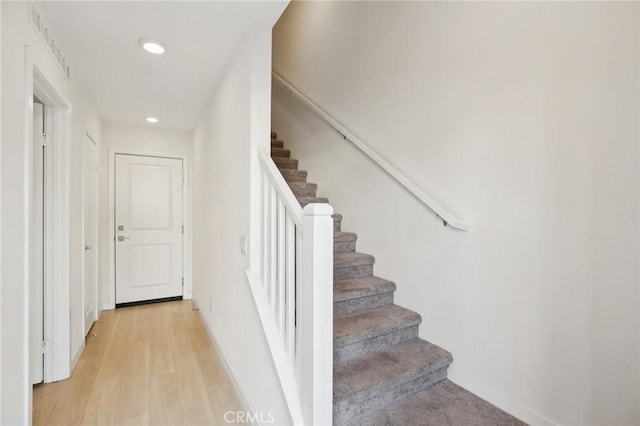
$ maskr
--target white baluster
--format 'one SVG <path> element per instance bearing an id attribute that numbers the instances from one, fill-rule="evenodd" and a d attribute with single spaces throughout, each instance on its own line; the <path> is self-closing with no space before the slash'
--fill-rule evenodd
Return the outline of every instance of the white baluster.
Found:
<path id="1" fill-rule="evenodd" d="M 296 239 L 295 224 L 291 218 L 287 213 L 286 222 L 286 251 L 285 255 L 286 263 L 286 290 L 285 294 L 286 304 L 286 320 L 285 343 L 289 359 L 293 361 L 295 354 L 295 293 L 296 277 L 295 275 L 296 267 L 295 263 L 296 259 Z"/>
<path id="2" fill-rule="evenodd" d="M 285 225 L 286 217 L 285 207 L 282 200 L 278 199 L 278 219 L 277 254 L 278 258 L 277 289 L 277 299 L 276 320 L 281 335 L 284 335 L 285 319 L 285 281 L 286 265 L 285 261 L 286 233 Z"/>
<path id="3" fill-rule="evenodd" d="M 277 203 L 278 195 L 274 186 L 272 186 L 271 189 L 270 204 L 269 208 L 270 212 L 270 265 L 269 288 L 269 297 L 271 309 L 275 311 L 276 299 L 277 262 Z"/>
<path id="4" fill-rule="evenodd" d="M 262 172 L 262 200 L 261 211 L 263 219 L 263 225 L 261 230 L 262 242 L 262 282 L 263 288 L 266 288 L 267 282 L 269 275 L 268 268 L 269 260 L 269 245 L 268 232 L 269 228 L 268 207 L 269 203 L 268 199 L 270 192 L 270 188 L 271 184 L 265 171 Z"/>
<path id="5" fill-rule="evenodd" d="M 303 238 L 302 233 L 303 229 L 300 227 L 296 227 L 296 260 L 295 299 L 295 305 L 294 320 L 296 325 L 295 334 L 295 370 L 299 385 L 302 375 L 302 362 L 303 352 L 301 347 L 302 343 L 301 310 L 303 309 L 301 301 L 302 273 L 302 256 Z"/>

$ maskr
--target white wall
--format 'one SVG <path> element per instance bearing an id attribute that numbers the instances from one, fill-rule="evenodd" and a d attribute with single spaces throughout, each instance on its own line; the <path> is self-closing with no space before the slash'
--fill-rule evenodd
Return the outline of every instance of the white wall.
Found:
<path id="1" fill-rule="evenodd" d="M 113 175 L 113 171 L 109 171 L 109 155 L 116 151 L 143 154 L 180 155 L 191 157 L 192 153 L 193 139 L 192 132 L 157 128 L 150 126 L 142 125 L 138 126 L 118 123 L 104 122 L 102 125 L 99 176 L 99 192 L 98 203 L 99 215 L 100 261 L 98 267 L 100 303 L 102 309 L 113 309 L 115 305 L 113 281 L 109 268 L 110 262 L 110 251 L 112 247 L 110 236 L 111 227 L 109 215 L 109 180 Z M 185 292 L 190 293 L 191 282 L 190 277 L 191 265 L 185 264 Z M 186 202 L 190 213 L 191 193 L 186 193 Z M 190 247 L 189 232 L 186 232 L 185 248 Z M 184 170 L 187 175 L 189 170 Z"/>
<path id="2" fill-rule="evenodd" d="M 359 233 L 358 250 L 376 255 L 376 274 L 397 281 L 396 302 L 422 314 L 421 336 L 451 351 L 454 357 L 450 378 L 531 423 L 586 424 L 639 424 L 639 283 L 638 3 L 572 3 L 292 2 L 274 30 L 274 69 L 471 225 L 468 234 L 444 228 L 432 213 L 310 112 L 279 89 L 274 89 L 273 125 L 309 174 L 309 181 L 319 183 L 319 194 L 327 195 L 337 211 L 344 214 L 343 229 Z"/>
<path id="3" fill-rule="evenodd" d="M 82 196 L 81 185 L 82 163 L 82 136 L 85 129 L 94 134 L 99 134 L 99 125 L 97 117 L 85 96 L 82 86 L 76 79 L 66 80 L 44 44 L 37 36 L 28 23 L 27 2 L 2 2 L 2 138 L 1 174 L 2 178 L 2 256 L 1 287 L 2 361 L 1 401 L 2 411 L 1 424 L 25 424 L 29 422 L 31 411 L 31 387 L 28 383 L 28 313 L 27 220 L 27 159 L 25 97 L 25 45 L 29 46 L 33 63 L 56 90 L 71 106 L 70 140 L 57 142 L 66 144 L 68 167 L 61 174 L 63 182 L 68 179 L 69 236 L 65 236 L 69 243 L 69 265 L 65 265 L 69 272 L 69 289 L 72 296 L 70 307 L 70 322 L 71 354 L 76 353 L 83 343 L 82 322 L 82 274 L 81 259 L 83 243 L 82 238 Z"/>
<path id="4" fill-rule="evenodd" d="M 252 411 L 265 413 L 273 412 L 277 424 L 287 424 L 291 421 L 245 273 L 250 268 L 249 257 L 240 253 L 241 235 L 249 236 L 253 221 L 250 212 L 250 180 L 253 172 L 251 160 L 257 146 L 267 147 L 269 130 L 269 104 L 270 94 L 269 79 L 271 56 L 271 37 L 269 33 L 250 41 L 240 48 L 216 91 L 211 104 L 197 126 L 194 139 L 194 164 L 193 171 L 194 195 L 193 220 L 194 224 L 193 251 L 194 297 Z M 263 114 L 256 113 L 255 107 L 263 105 Z M 257 249 L 258 244 L 250 244 L 249 251 Z M 211 297 L 214 301 L 214 310 L 209 309 Z"/>

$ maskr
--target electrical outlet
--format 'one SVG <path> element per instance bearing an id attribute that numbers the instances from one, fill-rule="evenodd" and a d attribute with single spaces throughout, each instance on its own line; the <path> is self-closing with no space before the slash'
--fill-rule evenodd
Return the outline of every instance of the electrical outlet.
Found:
<path id="1" fill-rule="evenodd" d="M 214 307 L 214 298 L 212 297 L 210 297 L 210 301 L 209 306 L 210 311 L 213 311 Z"/>
<path id="2" fill-rule="evenodd" d="M 242 235 L 241 238 L 241 253 L 244 255 L 248 254 L 247 253 L 247 247 L 248 243 L 247 238 L 245 235 Z"/>

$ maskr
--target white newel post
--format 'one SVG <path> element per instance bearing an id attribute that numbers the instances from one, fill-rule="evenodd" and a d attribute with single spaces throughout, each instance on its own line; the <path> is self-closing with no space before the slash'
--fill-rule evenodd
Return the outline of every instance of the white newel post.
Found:
<path id="1" fill-rule="evenodd" d="M 302 410 L 305 425 L 332 425 L 333 401 L 333 234 L 333 208 L 327 204 L 309 204 L 303 208 L 302 284 L 300 288 L 301 337 L 302 373 Z"/>

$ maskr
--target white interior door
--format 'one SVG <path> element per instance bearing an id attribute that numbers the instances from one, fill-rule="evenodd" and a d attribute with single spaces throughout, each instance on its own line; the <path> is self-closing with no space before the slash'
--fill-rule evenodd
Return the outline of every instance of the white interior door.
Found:
<path id="1" fill-rule="evenodd" d="M 177 159 L 117 154 L 115 164 L 115 186 L 116 304 L 183 296 L 183 267 L 182 263 L 183 235 L 182 201 L 183 197 L 183 180 L 182 159 Z"/>
<path id="2" fill-rule="evenodd" d="M 98 180 L 98 148 L 95 143 L 89 136 L 85 134 L 84 139 L 84 168 L 83 181 L 84 187 L 83 191 L 84 195 L 84 258 L 83 262 L 84 270 L 84 293 L 85 337 L 89 332 L 91 327 L 97 319 L 98 315 L 97 262 L 97 242 Z"/>
<path id="3" fill-rule="evenodd" d="M 45 132 L 45 106 L 38 102 L 34 102 L 33 111 L 33 161 L 31 167 L 32 171 L 30 228 L 30 273 L 29 292 L 30 296 L 29 325 L 30 347 L 29 354 L 31 383 L 35 384 L 43 381 L 44 358 L 42 345 L 44 340 L 44 210 L 45 206 L 44 199 L 44 164 L 45 157 L 43 139 Z"/>

